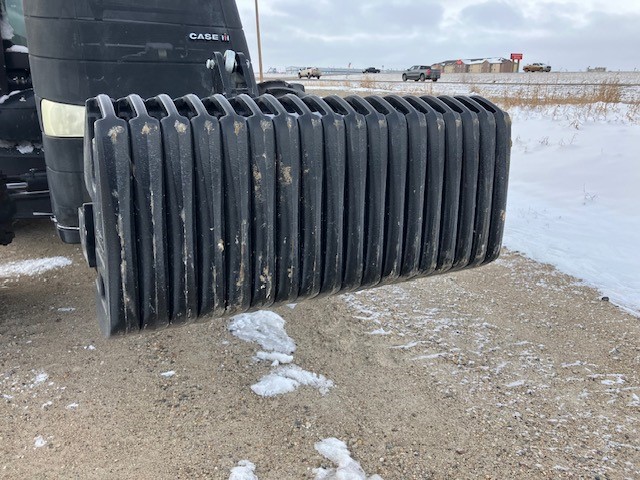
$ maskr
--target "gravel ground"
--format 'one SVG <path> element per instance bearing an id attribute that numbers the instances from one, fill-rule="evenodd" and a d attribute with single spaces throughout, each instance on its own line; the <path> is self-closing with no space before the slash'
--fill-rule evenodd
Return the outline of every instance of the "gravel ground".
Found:
<path id="1" fill-rule="evenodd" d="M 257 396 L 250 389 L 270 368 L 253 360 L 257 347 L 231 336 L 224 319 L 161 332 L 107 340 L 100 336 L 94 315 L 93 274 L 85 265 L 78 247 L 59 244 L 49 223 L 21 224 L 16 243 L 0 251 L 0 265 L 11 260 L 61 256 L 71 258 L 73 265 L 34 277 L 0 278 L 0 478 L 199 478 L 228 479 L 231 469 L 244 459 L 254 462 L 259 479 L 313 479 L 312 468 L 333 466 L 313 449 L 316 442 L 332 436 L 345 441 L 368 475 L 379 474 L 385 479 L 514 478 L 640 478 L 640 321 L 602 300 L 597 292 L 547 266 L 506 251 L 500 260 L 485 268 L 277 309 L 287 322 L 287 333 L 297 342 L 296 363 L 305 369 L 327 376 L 336 384 L 326 396 L 311 387 L 268 400 Z M 176 373 L 168 379 L 160 374 L 171 371 Z"/>

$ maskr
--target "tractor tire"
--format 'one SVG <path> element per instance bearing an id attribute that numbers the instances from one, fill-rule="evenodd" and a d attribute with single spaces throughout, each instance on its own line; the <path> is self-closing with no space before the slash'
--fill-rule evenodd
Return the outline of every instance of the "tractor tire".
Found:
<path id="1" fill-rule="evenodd" d="M 14 237 L 14 233 L 12 229 L 12 219 L 15 212 L 15 206 L 8 193 L 6 186 L 6 177 L 0 173 L 0 245 L 9 245 L 12 241 Z"/>

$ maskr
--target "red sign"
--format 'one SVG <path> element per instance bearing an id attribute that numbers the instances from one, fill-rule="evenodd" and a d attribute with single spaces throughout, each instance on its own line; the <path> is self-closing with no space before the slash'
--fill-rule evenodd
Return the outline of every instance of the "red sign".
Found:
<path id="1" fill-rule="evenodd" d="M 458 64 L 456 65 L 462 65 L 463 64 L 462 60 L 458 60 L 456 63 Z"/>
<path id="2" fill-rule="evenodd" d="M 523 54 L 521 53 L 512 53 L 511 56 L 511 60 L 522 60 L 523 58 Z"/>

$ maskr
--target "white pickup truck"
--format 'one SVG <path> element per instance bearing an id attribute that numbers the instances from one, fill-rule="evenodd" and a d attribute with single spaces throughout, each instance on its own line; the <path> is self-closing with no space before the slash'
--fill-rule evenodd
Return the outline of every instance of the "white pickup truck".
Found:
<path id="1" fill-rule="evenodd" d="M 305 78 L 309 79 L 313 77 L 320 79 L 322 74 L 321 70 L 319 68 L 315 67 L 305 67 L 307 68 L 303 68 L 298 71 L 298 78 L 307 77 Z"/>

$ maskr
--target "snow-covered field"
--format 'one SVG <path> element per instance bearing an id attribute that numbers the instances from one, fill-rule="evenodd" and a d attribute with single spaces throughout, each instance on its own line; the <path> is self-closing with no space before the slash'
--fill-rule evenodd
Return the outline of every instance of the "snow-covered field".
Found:
<path id="1" fill-rule="evenodd" d="M 629 118 L 627 106 L 612 106 L 606 114 L 594 115 L 584 106 L 550 109 L 518 109 L 511 112 L 513 120 L 513 149 L 505 245 L 541 262 L 553 264 L 561 271 L 582 279 L 599 290 L 614 302 L 640 315 L 640 258 L 636 253 L 640 242 L 640 125 L 640 119 Z"/>
<path id="2" fill-rule="evenodd" d="M 498 83 L 521 84 L 535 83 L 556 84 L 587 84 L 609 82 L 615 82 L 621 84 L 627 84 L 640 85 L 640 72 L 553 72 L 544 74 L 506 73 L 444 73 L 438 82 L 451 83 Z M 342 75 L 325 75 L 320 80 L 345 80 L 360 81 L 365 78 L 383 82 L 400 81 L 402 72 L 394 72 L 390 73 Z M 268 78 L 274 78 L 282 76 L 277 74 L 269 74 Z M 309 83 L 316 83 L 314 79 Z M 409 86 L 413 82 L 408 82 Z"/>
<path id="3" fill-rule="evenodd" d="M 319 80 L 300 80 L 308 90 L 349 90 L 361 92 L 372 91 L 402 93 L 414 93 L 440 95 L 445 95 L 479 93 L 483 95 L 497 97 L 512 97 L 516 95 L 531 98 L 542 96 L 597 96 L 603 87 L 613 86 L 619 93 L 621 102 L 640 102 L 640 72 L 582 73 L 574 72 L 572 73 L 528 74 L 446 74 L 437 82 L 412 82 L 402 83 L 399 73 L 389 73 L 374 75 L 339 75 L 323 77 Z"/>

